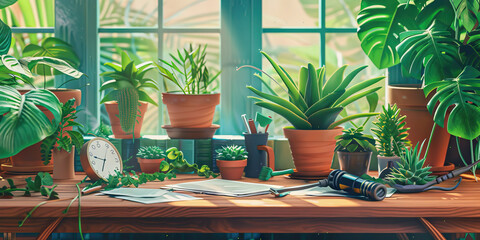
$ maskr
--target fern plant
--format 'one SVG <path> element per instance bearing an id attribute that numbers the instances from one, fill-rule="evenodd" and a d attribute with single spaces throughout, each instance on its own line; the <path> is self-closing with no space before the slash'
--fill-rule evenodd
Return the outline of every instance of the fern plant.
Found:
<path id="1" fill-rule="evenodd" d="M 394 104 L 393 106 L 387 103 L 386 107 L 382 105 L 383 111 L 377 116 L 377 120 L 372 123 L 378 128 L 372 128 L 371 130 L 377 138 L 377 146 L 379 155 L 387 157 L 397 156 L 401 156 L 405 150 L 406 147 L 411 145 L 409 140 L 407 139 L 408 133 L 409 128 L 405 128 L 406 122 L 405 123 L 406 116 L 400 116 L 400 109 Z"/>
<path id="2" fill-rule="evenodd" d="M 84 142 L 81 132 L 74 130 L 67 130 L 67 128 L 76 127 L 84 127 L 79 123 L 75 122 L 75 119 L 77 119 L 76 113 L 76 108 L 74 107 L 75 99 L 73 98 L 63 104 L 62 109 L 62 114 L 60 123 L 58 127 L 54 133 L 48 137 L 43 140 L 41 146 L 41 158 L 44 165 L 49 164 L 52 155 L 52 151 L 56 143 L 58 150 L 64 150 L 68 152 L 72 152 L 72 147 L 75 146 L 76 151 L 79 152 Z"/>
<path id="3" fill-rule="evenodd" d="M 153 62 L 146 62 L 142 63 L 137 66 L 124 50 L 121 54 L 121 64 L 112 62 L 104 64 L 114 70 L 100 74 L 104 77 L 114 78 L 103 83 L 100 89 L 102 91 L 111 90 L 102 99 L 100 103 L 104 103 L 110 101 L 114 101 L 118 102 L 120 123 L 121 123 L 122 130 L 128 133 L 133 131 L 137 115 L 139 111 L 139 101 L 147 102 L 152 104 L 158 106 L 156 102 L 144 91 L 149 88 L 159 90 L 156 82 L 152 79 L 145 76 L 147 72 L 154 69 Z"/>

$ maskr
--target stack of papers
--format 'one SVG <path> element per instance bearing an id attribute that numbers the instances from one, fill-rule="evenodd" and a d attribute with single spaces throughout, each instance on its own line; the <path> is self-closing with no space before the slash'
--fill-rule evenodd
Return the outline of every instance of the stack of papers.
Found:
<path id="1" fill-rule="evenodd" d="M 187 191 L 206 194 L 217 195 L 229 196 L 236 197 L 245 197 L 249 196 L 269 194 L 270 192 L 270 188 L 279 188 L 283 186 L 252 183 L 244 182 L 221 179 L 212 179 L 210 180 L 200 181 L 183 183 L 171 185 L 167 185 L 167 189 L 168 188 L 175 190 Z"/>
<path id="2" fill-rule="evenodd" d="M 329 187 L 313 187 L 308 189 L 296 191 L 293 191 L 289 194 L 293 195 L 302 196 L 339 196 L 355 198 L 363 198 L 362 196 L 358 195 L 349 194 L 348 192 L 339 190 L 335 190 Z M 396 189 L 392 188 L 387 188 L 387 193 L 386 198 L 388 198 L 392 196 L 396 191 Z"/>
<path id="3" fill-rule="evenodd" d="M 194 200 L 200 199 L 202 198 L 193 197 L 185 194 L 175 193 L 160 189 L 131 188 L 118 188 L 111 190 L 107 191 L 103 191 L 100 193 L 116 198 L 137 202 L 145 204 L 159 203 L 179 201 Z"/>

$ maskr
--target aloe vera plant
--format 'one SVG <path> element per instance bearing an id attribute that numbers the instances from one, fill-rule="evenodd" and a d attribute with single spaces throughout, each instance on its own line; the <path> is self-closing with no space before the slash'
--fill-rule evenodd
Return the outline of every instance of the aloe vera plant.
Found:
<path id="1" fill-rule="evenodd" d="M 306 130 L 315 129 L 332 129 L 341 124 L 358 118 L 369 117 L 379 114 L 374 112 L 356 114 L 337 120 L 337 118 L 347 105 L 361 98 L 365 97 L 369 98 L 370 110 L 373 111 L 376 106 L 378 97 L 375 92 L 382 88 L 378 87 L 368 88 L 381 80 L 385 77 L 378 77 L 363 81 L 350 87 L 349 86 L 352 81 L 359 72 L 366 68 L 366 66 L 359 67 L 351 72 L 344 78 L 344 74 L 347 64 L 336 70 L 331 77 L 327 80 L 325 76 L 326 68 L 322 67 L 317 69 L 309 62 L 308 67 L 301 67 L 299 80 L 296 84 L 288 73 L 280 66 L 266 53 L 261 51 L 275 70 L 286 87 L 289 98 L 285 99 L 281 97 L 276 93 L 269 94 L 261 91 L 251 86 L 246 87 L 260 97 L 248 96 L 256 101 L 255 105 L 266 108 L 277 113 L 285 118 L 292 124 L 295 129 L 302 129 Z"/>
<path id="2" fill-rule="evenodd" d="M 113 71 L 101 73 L 101 76 L 108 77 L 114 79 L 104 82 L 99 91 L 104 91 L 108 89 L 112 89 L 112 91 L 108 92 L 102 99 L 100 103 L 104 103 L 110 101 L 114 101 L 118 102 L 119 112 L 119 117 L 121 124 L 122 130 L 126 132 L 132 132 L 134 127 L 138 110 L 139 101 L 147 102 L 152 104 L 158 106 L 156 102 L 144 91 L 149 88 L 159 90 L 156 81 L 145 76 L 146 73 L 154 68 L 151 62 L 145 62 L 136 66 L 133 60 L 128 55 L 126 52 L 122 52 L 121 56 L 121 64 L 117 63 L 106 63 L 105 65 L 113 69 Z"/>

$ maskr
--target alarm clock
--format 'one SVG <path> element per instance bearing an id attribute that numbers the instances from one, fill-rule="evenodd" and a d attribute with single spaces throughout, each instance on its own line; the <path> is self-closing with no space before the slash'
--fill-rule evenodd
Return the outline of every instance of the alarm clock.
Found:
<path id="1" fill-rule="evenodd" d="M 81 164 L 85 172 L 90 179 L 95 181 L 101 179 L 107 181 L 110 175 L 116 175 L 116 171 L 123 172 L 123 166 L 121 157 L 118 151 L 114 145 L 110 142 L 104 138 L 96 137 L 84 144 L 81 150 L 80 155 Z"/>

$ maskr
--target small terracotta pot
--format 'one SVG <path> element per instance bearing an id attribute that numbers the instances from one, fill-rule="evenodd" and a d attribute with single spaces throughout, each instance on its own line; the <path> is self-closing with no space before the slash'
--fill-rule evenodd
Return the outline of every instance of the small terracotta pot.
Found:
<path id="1" fill-rule="evenodd" d="M 298 130 L 290 128 L 284 128 L 284 135 L 289 140 L 290 148 L 293 158 L 294 164 L 299 175 L 304 176 L 327 176 L 331 170 L 330 168 L 332 163 L 336 143 L 335 136 L 342 134 L 343 127 L 337 127 L 330 130 Z"/>
<path id="2" fill-rule="evenodd" d="M 165 158 L 159 159 L 146 159 L 137 157 L 137 161 L 139 162 L 140 166 L 142 172 L 147 173 L 152 173 L 159 172 L 159 170 L 161 162 L 165 160 Z"/>
<path id="3" fill-rule="evenodd" d="M 406 127 L 410 128 L 408 138 L 414 147 L 417 143 L 421 144 L 425 139 L 425 144 L 422 153 L 422 157 L 424 156 L 427 143 L 430 137 L 431 131 L 434 124 L 433 117 L 428 111 L 426 107 L 427 103 L 432 96 L 431 94 L 426 100 L 423 89 L 410 86 L 405 87 L 397 86 L 387 86 L 387 101 L 391 104 L 396 103 L 400 109 L 400 115 L 406 115 Z M 436 125 L 429 152 L 425 164 L 434 167 L 443 167 L 447 153 L 450 136 L 446 128 L 442 128 Z"/>
<path id="4" fill-rule="evenodd" d="M 217 165 L 220 170 L 221 176 L 224 179 L 233 180 L 237 180 L 241 179 L 244 171 L 244 169 L 247 164 L 247 159 L 243 160 L 236 160 L 232 161 L 224 160 L 220 160 L 216 160 Z"/>
<path id="5" fill-rule="evenodd" d="M 9 171 L 16 172 L 18 168 L 18 172 L 22 172 L 35 173 L 41 171 L 53 171 L 53 157 L 49 164 L 45 166 L 41 160 L 41 154 L 40 149 L 41 141 L 23 150 L 19 153 L 11 158 L 13 168 L 9 168 L 8 172 Z M 81 104 L 81 90 L 75 89 L 49 89 L 59 100 L 62 103 L 64 103 L 70 99 L 75 98 L 76 100 L 74 106 L 76 107 Z M 53 115 L 45 108 L 40 106 L 39 109 L 51 120 L 53 119 Z M 22 95 L 31 90 L 32 89 L 17 89 Z M 67 130 L 71 130 L 72 126 L 64 129 Z M 74 158 L 74 153 L 68 153 Z"/>
<path id="6" fill-rule="evenodd" d="M 357 176 L 362 176 L 362 175 L 367 173 L 369 169 L 372 152 L 349 152 L 337 151 L 337 155 L 339 160 L 340 169 Z"/>
<path id="7" fill-rule="evenodd" d="M 118 103 L 113 101 L 104 103 L 110 120 L 110 122 L 114 138 L 121 139 L 132 139 L 132 132 L 128 133 L 123 131 L 120 124 L 120 120 L 118 116 L 119 112 Z M 143 121 L 148 105 L 146 102 L 141 102 L 141 104 L 139 107 L 140 113 L 134 128 L 134 138 L 140 138 L 141 136 L 140 134 Z"/>
<path id="8" fill-rule="evenodd" d="M 75 177 L 74 164 L 74 159 L 75 145 L 74 147 L 73 145 L 72 150 L 70 153 L 64 150 L 59 150 L 55 147 L 54 147 L 52 155 L 52 159 L 54 159 L 55 163 L 53 167 L 53 179 L 63 180 L 66 179 L 72 179 Z"/>
<path id="9" fill-rule="evenodd" d="M 220 93 L 212 94 L 198 94 L 200 95 L 187 94 L 162 93 L 162 101 L 167 107 L 171 127 L 176 128 L 209 128 L 212 124 L 216 106 L 220 103 Z"/>

